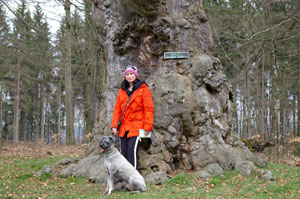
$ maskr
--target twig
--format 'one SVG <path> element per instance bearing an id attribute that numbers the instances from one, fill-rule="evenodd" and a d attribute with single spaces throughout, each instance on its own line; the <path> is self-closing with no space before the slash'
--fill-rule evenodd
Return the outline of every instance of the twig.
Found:
<path id="1" fill-rule="evenodd" d="M 215 33 L 218 41 L 218 43 L 220 46 L 225 55 L 232 65 L 239 71 L 241 71 L 237 65 L 232 61 L 223 47 L 218 36 L 218 34 L 216 30 Z"/>

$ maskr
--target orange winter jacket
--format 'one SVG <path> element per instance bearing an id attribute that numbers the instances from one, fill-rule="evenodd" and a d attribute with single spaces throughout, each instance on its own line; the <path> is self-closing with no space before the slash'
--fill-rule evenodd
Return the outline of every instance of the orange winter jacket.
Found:
<path id="1" fill-rule="evenodd" d="M 144 82 L 140 87 L 135 90 L 132 94 L 121 121 L 121 124 L 119 134 L 120 137 L 124 137 L 125 132 L 128 131 L 127 137 L 133 137 L 139 135 L 139 129 L 143 129 L 147 131 L 151 131 L 152 130 L 154 115 L 154 107 L 152 97 L 150 90 Z M 111 129 L 118 127 L 118 123 L 124 109 L 129 98 L 129 97 L 125 90 L 120 88 L 114 109 L 112 121 L 111 125 Z"/>

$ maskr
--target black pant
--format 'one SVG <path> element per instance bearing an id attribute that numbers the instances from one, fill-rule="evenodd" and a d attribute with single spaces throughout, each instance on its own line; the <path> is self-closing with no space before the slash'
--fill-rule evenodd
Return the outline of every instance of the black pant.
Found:
<path id="1" fill-rule="evenodd" d="M 124 136 L 120 138 L 121 142 L 121 153 L 133 166 L 133 167 L 137 169 L 138 161 L 138 156 L 139 138 L 137 137 L 133 137 L 127 138 L 128 131 L 127 131 Z"/>

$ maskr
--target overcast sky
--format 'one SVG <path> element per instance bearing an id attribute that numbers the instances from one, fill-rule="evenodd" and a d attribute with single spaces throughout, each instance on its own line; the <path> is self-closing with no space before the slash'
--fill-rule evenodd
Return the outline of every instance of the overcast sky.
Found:
<path id="1" fill-rule="evenodd" d="M 61 20 L 64 14 L 64 8 L 62 3 L 60 3 L 56 0 L 27 0 L 31 14 L 34 12 L 35 8 L 34 8 L 37 3 L 38 2 L 39 2 L 45 16 L 46 16 L 52 36 L 54 36 L 59 28 L 60 24 L 60 20 Z M 18 6 L 21 2 L 20 0 L 3 0 L 14 12 Z M 4 7 L 6 8 L 6 12 L 10 20 L 14 19 L 15 17 L 13 13 L 5 6 Z"/>

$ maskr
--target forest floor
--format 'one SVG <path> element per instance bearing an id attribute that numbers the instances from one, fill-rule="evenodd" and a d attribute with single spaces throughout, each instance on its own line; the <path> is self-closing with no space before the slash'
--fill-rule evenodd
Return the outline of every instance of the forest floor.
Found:
<path id="1" fill-rule="evenodd" d="M 114 191 L 111 196 L 105 198 L 210 198 L 292 198 L 300 198 L 300 158 L 296 156 L 290 151 L 286 150 L 282 150 L 282 147 L 271 147 L 266 149 L 264 153 L 255 153 L 259 156 L 262 157 L 269 162 L 267 168 L 273 172 L 274 176 L 274 181 L 260 179 L 254 176 L 243 176 L 234 171 L 225 172 L 223 175 L 215 176 L 207 180 L 202 180 L 194 176 L 192 172 L 180 171 L 173 174 L 171 180 L 163 185 L 147 185 L 148 191 L 144 193 L 139 193 L 135 195 L 130 195 L 125 191 Z M 59 176 L 54 177 L 49 175 L 36 176 L 36 172 L 40 170 L 44 165 L 53 164 L 66 157 L 79 158 L 83 156 L 85 150 L 85 146 L 63 146 L 50 144 L 36 143 L 27 143 L 20 142 L 16 143 L 0 143 L 0 198 L 67 198 L 103 198 L 104 187 L 94 183 L 90 183 L 87 179 L 70 177 L 66 178 Z"/>
<path id="2" fill-rule="evenodd" d="M 274 146 L 276 147 L 272 147 L 265 149 L 265 151 L 261 153 L 255 152 L 254 153 L 255 155 L 260 157 L 267 161 L 269 163 L 284 164 L 288 166 L 300 166 L 300 156 L 295 155 L 294 152 L 294 147 L 293 147 L 289 149 L 283 150 L 283 147 L 281 146 Z"/>
<path id="3" fill-rule="evenodd" d="M 0 155 L 3 156 L 18 156 L 30 158 L 45 158 L 55 156 L 65 156 L 77 158 L 81 157 L 84 153 L 85 149 L 85 147 L 78 145 L 74 146 L 70 146 L 54 144 L 47 144 L 40 142 L 29 143 L 25 142 L 20 142 L 14 143 L 10 142 L 12 143 L 1 143 L 0 146 Z"/>

